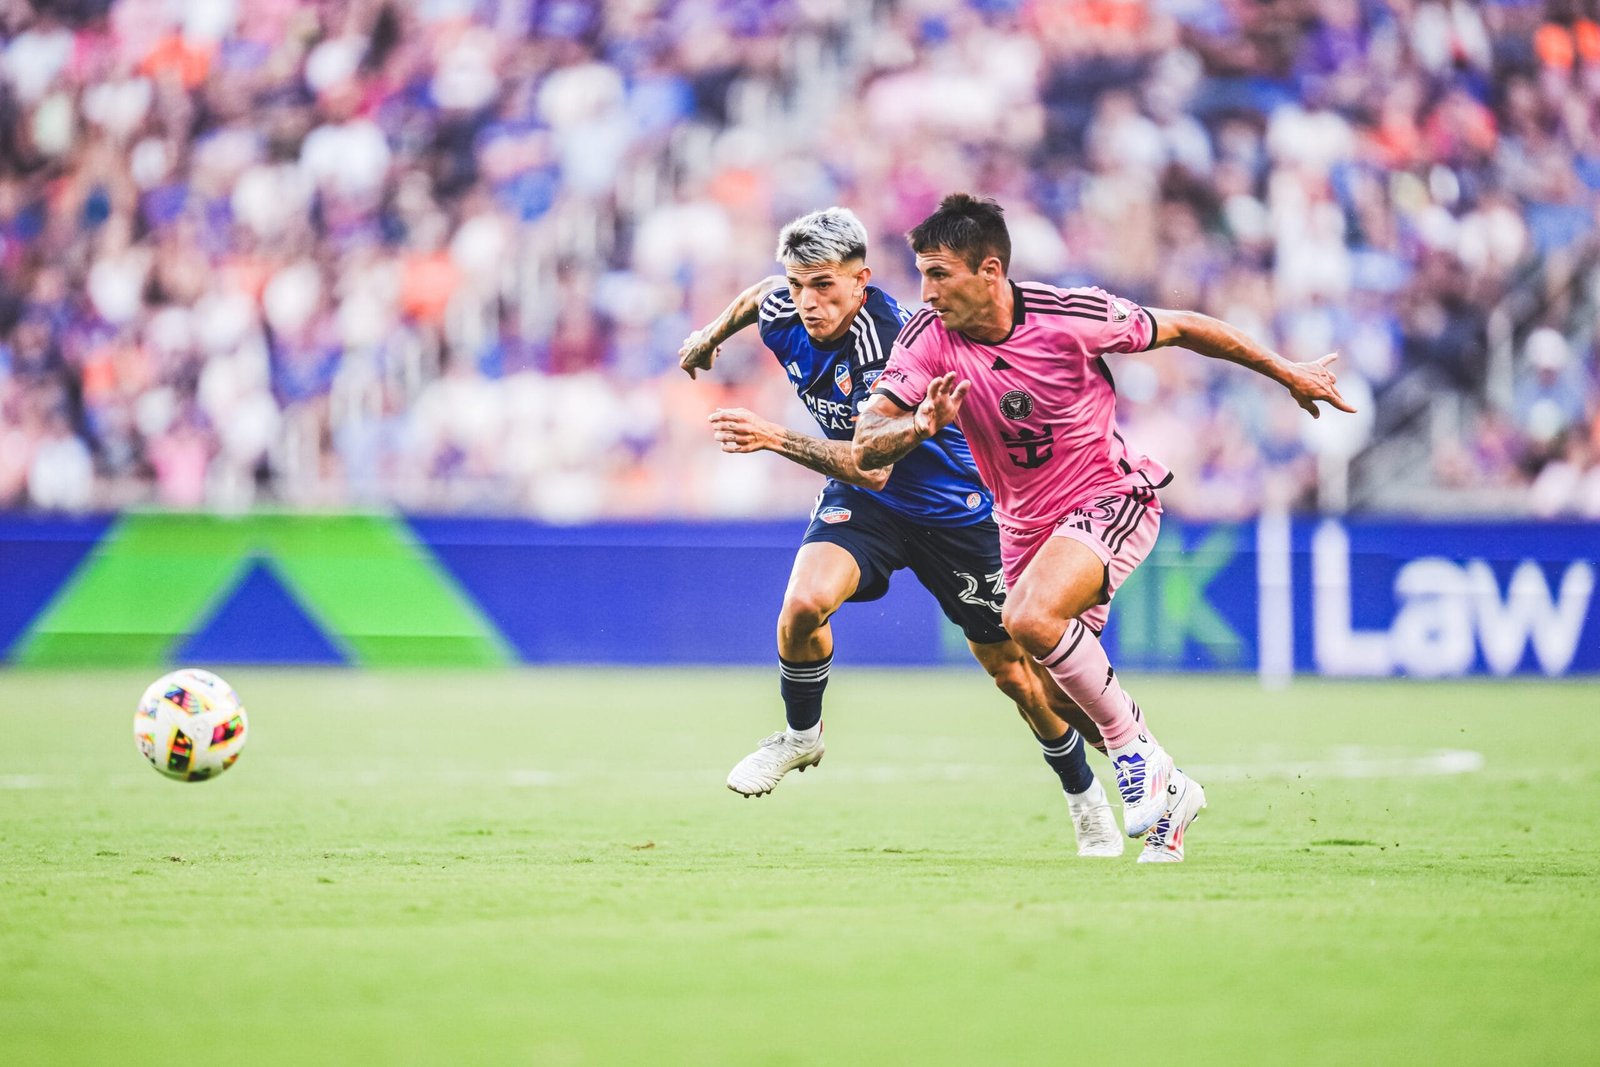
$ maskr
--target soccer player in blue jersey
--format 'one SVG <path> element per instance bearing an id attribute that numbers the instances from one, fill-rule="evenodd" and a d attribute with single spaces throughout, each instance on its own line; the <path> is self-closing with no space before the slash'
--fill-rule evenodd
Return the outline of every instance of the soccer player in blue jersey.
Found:
<path id="1" fill-rule="evenodd" d="M 851 456 L 856 411 L 866 402 L 908 315 L 887 293 L 870 284 L 865 228 L 850 210 L 834 207 L 799 218 L 781 229 L 777 254 L 786 275 L 767 278 L 739 295 L 716 320 L 691 335 L 680 348 L 680 366 L 691 376 L 711 369 L 725 340 L 753 323 L 822 430 L 821 438 L 794 432 L 743 409 L 721 409 L 709 416 L 715 438 L 726 453 L 771 451 L 828 477 L 797 554 L 779 615 L 777 640 L 787 728 L 766 738 L 728 774 L 727 787 L 748 797 L 768 794 L 789 770 L 803 771 L 823 759 L 822 702 L 834 651 L 830 618 L 846 602 L 882 598 L 895 571 L 909 568 L 965 634 L 973 654 L 1028 722 L 1066 793 L 1081 856 L 1116 856 L 1124 847 L 1105 793 L 1087 766 L 1082 736 L 1062 716 L 1088 721 L 1007 635 L 1000 622 L 1004 586 L 991 495 L 979 479 L 964 437 L 951 425 L 885 470 L 862 471 Z"/>

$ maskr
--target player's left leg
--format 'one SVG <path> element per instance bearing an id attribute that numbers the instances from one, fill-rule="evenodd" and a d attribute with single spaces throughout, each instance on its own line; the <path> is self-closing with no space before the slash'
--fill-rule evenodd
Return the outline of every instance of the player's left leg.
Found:
<path id="1" fill-rule="evenodd" d="M 1065 700 L 1056 687 L 1016 643 L 1010 640 L 982 644 L 968 640 L 970 650 L 998 686 L 1014 703 L 1040 745 L 1046 763 L 1058 777 L 1067 800 L 1080 856 L 1111 857 L 1122 855 L 1125 846 L 1106 793 L 1086 763 L 1084 736 L 1062 719 L 1052 705 L 1049 693 L 1056 690 L 1059 700 Z"/>

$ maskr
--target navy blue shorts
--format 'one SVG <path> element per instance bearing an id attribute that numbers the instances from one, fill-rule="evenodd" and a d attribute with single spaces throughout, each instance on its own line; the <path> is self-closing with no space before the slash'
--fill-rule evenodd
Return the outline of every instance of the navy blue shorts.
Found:
<path id="1" fill-rule="evenodd" d="M 824 542 L 837 545 L 852 554 L 862 574 L 851 603 L 876 600 L 886 595 L 893 572 L 909 568 L 936 599 L 945 615 L 975 644 L 992 644 L 1009 639 L 1000 622 L 1004 590 L 998 530 L 992 518 L 968 526 L 946 527 L 921 525 L 852 487 L 830 482 L 819 498 L 802 543 Z"/>

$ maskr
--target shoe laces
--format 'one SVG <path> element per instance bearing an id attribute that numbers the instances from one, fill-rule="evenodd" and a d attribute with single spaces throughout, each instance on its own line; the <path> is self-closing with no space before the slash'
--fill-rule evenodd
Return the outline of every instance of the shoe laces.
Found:
<path id="1" fill-rule="evenodd" d="M 1125 804 L 1134 804 L 1144 799 L 1147 765 L 1144 755 L 1134 753 L 1120 755 L 1113 761 L 1116 769 L 1118 789 Z"/>
<path id="2" fill-rule="evenodd" d="M 786 731 L 779 731 L 765 738 L 759 742 L 758 748 L 765 750 L 775 750 L 781 753 L 804 753 L 815 747 L 792 739 Z"/>
<path id="3" fill-rule="evenodd" d="M 1105 805 L 1089 805 L 1073 812 L 1074 822 L 1079 835 L 1087 835 L 1091 838 L 1096 839 L 1103 838 L 1107 836 L 1104 820 L 1098 817 L 1101 811 L 1109 811 L 1109 807 Z"/>

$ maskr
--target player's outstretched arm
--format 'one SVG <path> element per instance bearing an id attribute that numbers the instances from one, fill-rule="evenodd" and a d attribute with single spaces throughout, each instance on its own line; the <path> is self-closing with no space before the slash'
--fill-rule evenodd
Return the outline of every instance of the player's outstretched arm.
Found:
<path id="1" fill-rule="evenodd" d="M 787 285 L 786 277 L 769 276 L 741 293 L 709 324 L 697 330 L 684 340 L 679 350 L 680 366 L 693 380 L 701 369 L 709 371 L 720 352 L 720 347 L 726 340 L 757 321 L 760 304 L 766 295 Z"/>
<path id="2" fill-rule="evenodd" d="M 889 478 L 890 467 L 863 471 L 855 461 L 851 442 L 829 440 L 805 435 L 766 420 L 743 408 L 715 410 L 709 417 L 715 438 L 725 453 L 744 453 L 765 450 L 778 454 L 800 465 L 846 483 L 870 489 L 882 489 Z"/>
<path id="3" fill-rule="evenodd" d="M 873 395 L 859 412 L 853 439 L 854 462 L 864 471 L 889 466 L 953 422 L 970 387 L 969 381 L 956 382 L 954 372 L 931 379 L 925 397 L 916 409 L 906 409 L 882 393 Z"/>
<path id="4" fill-rule="evenodd" d="M 1178 345 L 1212 358 L 1222 359 L 1247 367 L 1284 385 L 1299 405 L 1315 417 L 1321 416 L 1316 401 L 1321 401 L 1345 412 L 1356 411 L 1340 395 L 1331 365 L 1337 358 L 1336 352 L 1309 363 L 1295 363 L 1281 358 L 1229 324 L 1198 312 L 1151 309 L 1158 326 L 1153 346 Z"/>

